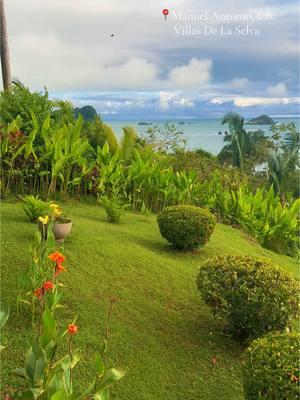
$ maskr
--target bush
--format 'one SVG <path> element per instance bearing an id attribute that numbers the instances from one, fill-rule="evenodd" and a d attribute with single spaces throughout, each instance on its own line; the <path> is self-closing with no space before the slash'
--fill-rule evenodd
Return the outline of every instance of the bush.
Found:
<path id="1" fill-rule="evenodd" d="M 246 351 L 243 370 L 243 381 L 245 400 L 255 400 L 259 399 L 270 400 L 294 400 L 299 399 L 300 395 L 299 376 L 299 355 L 298 350 L 300 347 L 300 334 L 282 334 L 278 335 L 269 335 L 254 341 Z"/>
<path id="2" fill-rule="evenodd" d="M 125 207 L 122 203 L 117 196 L 113 195 L 110 197 L 106 196 L 102 196 L 100 199 L 100 203 L 104 208 L 107 214 L 107 216 L 108 222 L 113 223 L 119 223 L 120 221 L 121 216 L 125 213 Z"/>
<path id="3" fill-rule="evenodd" d="M 37 196 L 28 195 L 23 199 L 25 203 L 23 206 L 23 208 L 30 222 L 37 222 L 38 218 L 41 216 L 45 216 L 49 214 L 50 210 L 50 204 L 49 202 L 45 202 L 42 200 Z"/>
<path id="4" fill-rule="evenodd" d="M 214 229 L 216 222 L 216 217 L 207 210 L 192 206 L 186 205 L 180 205 L 167 207 L 159 214 L 157 219 L 161 235 L 177 249 L 182 250 L 187 250 L 197 248 L 199 245 L 203 245 L 207 243 Z"/>
<path id="5" fill-rule="evenodd" d="M 267 332 L 276 330 L 280 331 L 284 329 L 291 320 L 298 315 L 298 282 L 285 271 L 264 259 L 258 259 L 248 256 L 238 256 L 226 255 L 205 260 L 201 265 L 197 280 L 197 285 L 205 302 L 211 307 L 215 315 L 227 322 L 229 332 L 243 340 L 249 337 L 258 337 Z"/>

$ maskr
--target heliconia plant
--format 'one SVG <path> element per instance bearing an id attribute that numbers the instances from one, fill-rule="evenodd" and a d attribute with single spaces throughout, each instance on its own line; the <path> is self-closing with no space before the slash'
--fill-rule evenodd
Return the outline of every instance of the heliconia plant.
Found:
<path id="1" fill-rule="evenodd" d="M 279 196 L 275 194 L 272 186 L 267 190 L 260 188 L 253 193 L 246 185 L 242 185 L 236 190 L 227 189 L 222 183 L 219 175 L 217 173 L 212 180 L 201 185 L 201 195 L 198 200 L 200 204 L 209 208 L 216 214 L 221 222 L 229 223 L 239 225 L 256 238 L 261 245 L 279 253 L 284 253 L 293 256 L 297 256 L 299 249 L 299 222 L 300 200 L 298 199 L 289 204 L 282 204 Z"/>
<path id="2" fill-rule="evenodd" d="M 98 148 L 97 155 L 97 162 L 100 172 L 97 185 L 98 196 L 107 195 L 118 192 L 119 197 L 123 198 L 126 203 L 131 205 L 132 209 L 140 211 L 143 207 L 156 212 L 168 205 L 175 204 L 191 203 L 195 202 L 200 188 L 197 175 L 193 172 L 179 172 L 175 173 L 171 168 L 165 165 L 165 161 L 161 159 L 151 151 L 145 152 L 141 154 L 137 151 L 135 151 L 130 163 L 124 161 L 119 151 L 116 151 L 112 156 L 106 143 L 102 148 Z"/>
<path id="3" fill-rule="evenodd" d="M 1 137 L 2 196 L 8 195 L 12 188 L 19 194 L 26 188 L 32 192 L 42 192 L 53 197 L 58 191 L 63 198 L 70 194 L 91 193 L 98 197 L 116 195 L 120 201 L 127 204 L 135 211 L 147 210 L 158 213 L 167 206 L 179 204 L 188 204 L 208 207 L 218 218 L 220 222 L 241 226 L 252 235 L 264 246 L 281 253 L 296 255 L 298 251 L 299 201 L 283 204 L 272 188 L 259 188 L 254 193 L 246 183 L 241 183 L 239 188 L 235 182 L 224 181 L 226 174 L 221 176 L 217 171 L 212 178 L 201 183 L 198 176 L 194 171 L 175 172 L 170 165 L 168 158 L 148 147 L 140 147 L 136 145 L 135 132 L 129 128 L 124 128 L 124 141 L 128 144 L 114 146 L 109 138 L 111 133 L 107 126 L 107 142 L 95 152 L 82 132 L 83 121 L 81 117 L 69 123 L 55 121 L 49 114 L 42 122 L 31 112 L 32 121 L 30 125 L 33 129 L 25 136 L 19 129 L 22 121 L 19 117 L 2 128 Z"/>

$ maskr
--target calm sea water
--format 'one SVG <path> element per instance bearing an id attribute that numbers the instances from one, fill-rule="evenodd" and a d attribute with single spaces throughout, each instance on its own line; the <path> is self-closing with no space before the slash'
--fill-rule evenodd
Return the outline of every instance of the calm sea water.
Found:
<path id="1" fill-rule="evenodd" d="M 219 131 L 223 133 L 229 128 L 226 126 L 222 126 L 221 121 L 223 119 L 211 119 L 165 120 L 149 120 L 131 121 L 127 120 L 121 121 L 104 120 L 104 121 L 111 126 L 112 126 L 118 137 L 122 137 L 122 126 L 133 126 L 139 134 L 144 134 L 149 126 L 138 125 L 138 122 L 144 122 L 163 127 L 166 122 L 169 122 L 176 125 L 179 130 L 182 131 L 187 141 L 187 149 L 194 149 L 201 148 L 214 154 L 218 154 L 224 145 L 223 140 L 223 136 L 218 134 Z M 280 118 L 273 118 L 276 122 L 283 123 L 287 123 L 293 121 L 299 129 L 300 127 L 300 118 Z M 246 130 L 250 131 L 258 129 L 264 130 L 267 135 L 269 131 L 270 126 L 260 125 L 245 125 Z M 184 125 L 178 123 L 184 121 Z"/>

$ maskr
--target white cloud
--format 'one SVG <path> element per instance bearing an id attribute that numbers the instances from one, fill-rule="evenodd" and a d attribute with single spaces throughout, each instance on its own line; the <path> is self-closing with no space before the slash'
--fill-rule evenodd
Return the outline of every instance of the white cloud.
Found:
<path id="1" fill-rule="evenodd" d="M 160 95 L 159 102 L 160 108 L 163 110 L 168 110 L 170 107 L 170 103 L 173 98 L 174 98 L 175 94 L 163 91 L 161 91 L 159 97 Z"/>
<path id="2" fill-rule="evenodd" d="M 207 83 L 211 80 L 211 76 L 212 62 L 210 59 L 202 59 L 192 58 L 188 64 L 173 68 L 170 72 L 168 76 L 169 82 L 169 86 L 178 89 L 196 89 L 200 86 Z"/>
<path id="3" fill-rule="evenodd" d="M 100 114 L 105 115 L 115 115 L 119 113 L 115 110 L 104 110 L 100 112 L 102 113 Z"/>
<path id="4" fill-rule="evenodd" d="M 280 96 L 286 96 L 287 92 L 287 89 L 285 84 L 283 83 L 279 83 L 276 85 L 267 87 L 266 92 L 269 96 L 279 97 Z"/>
<path id="5" fill-rule="evenodd" d="M 210 102 L 210 104 L 221 105 L 228 102 L 230 102 L 233 100 L 230 98 L 213 98 Z"/>
<path id="6" fill-rule="evenodd" d="M 257 97 L 219 97 L 213 98 L 210 102 L 210 104 L 221 105 L 227 103 L 233 102 L 235 106 L 243 108 L 246 107 L 256 106 L 260 105 L 262 106 L 275 105 L 300 104 L 300 98 L 296 97 L 275 98 Z"/>
<path id="7" fill-rule="evenodd" d="M 249 86 L 250 82 L 247 78 L 236 78 L 228 82 L 227 86 L 232 89 L 244 89 Z"/>
<path id="8" fill-rule="evenodd" d="M 176 106 L 186 108 L 190 108 L 195 106 L 195 103 L 189 99 L 185 98 L 181 98 L 173 101 L 173 104 Z"/>
<path id="9" fill-rule="evenodd" d="M 165 111 L 172 107 L 185 108 L 191 108 L 195 106 L 195 103 L 191 100 L 189 98 L 183 97 L 178 93 L 173 93 L 165 91 L 161 91 L 159 94 L 159 108 L 164 111 Z"/>
<path id="10" fill-rule="evenodd" d="M 119 52 L 112 44 L 112 48 L 98 45 L 83 47 L 76 42 L 68 44 L 55 34 L 47 32 L 40 36 L 33 33 L 28 33 L 24 35 L 19 35 L 14 47 L 13 55 L 13 74 L 26 84 L 30 83 L 33 89 L 41 88 L 45 83 L 49 89 L 54 91 L 65 90 L 109 90 L 170 89 L 174 90 L 182 88 L 186 89 L 193 88 L 198 89 L 200 85 L 209 81 L 211 77 L 211 71 L 212 61 L 207 59 L 201 60 L 193 58 L 185 65 L 177 66 L 172 69 L 166 79 L 159 79 L 159 65 L 141 56 L 136 56 L 132 53 L 127 54 L 121 48 Z"/>
<path id="11" fill-rule="evenodd" d="M 78 92 L 125 91 L 134 97 L 125 97 L 117 104 L 107 105 L 97 102 L 99 109 L 106 112 L 156 107 L 162 110 L 185 108 L 191 110 L 198 105 L 198 101 L 208 101 L 214 97 L 212 104 L 223 104 L 222 96 L 230 97 L 230 101 L 241 107 L 258 103 L 263 104 L 272 100 L 261 100 L 265 97 L 275 97 L 271 104 L 285 104 L 280 97 L 287 98 L 296 92 L 297 77 L 296 66 L 299 53 L 296 6 L 280 4 L 274 0 L 267 0 L 268 5 L 275 4 L 271 11 L 276 15 L 276 20 L 271 23 L 258 22 L 262 33 L 260 37 L 226 38 L 220 35 L 213 37 L 192 37 L 174 34 L 174 22 L 170 17 L 166 23 L 160 11 L 166 7 L 172 10 L 195 13 L 205 10 L 223 13 L 246 13 L 255 9 L 268 8 L 265 0 L 244 0 L 244 2 L 216 0 L 203 0 L 199 10 L 199 0 L 189 0 L 155 1 L 144 4 L 139 0 L 122 1 L 118 0 L 42 0 L 6 0 L 6 4 L 13 75 L 33 89 L 40 89 L 45 85 L 59 97 L 67 93 Z M 138 93 L 148 91 L 143 102 L 137 102 Z M 213 61 L 216 65 L 217 81 L 213 81 Z M 282 82 L 288 82 L 289 94 Z M 116 100 L 115 95 L 107 98 Z M 284 70 L 286 75 L 279 75 Z"/>
<path id="12" fill-rule="evenodd" d="M 35 88 L 41 88 L 45 84 L 52 90 L 79 90 L 83 89 L 87 90 L 108 89 L 133 89 L 146 88 L 153 85 L 153 82 L 157 79 L 158 71 L 158 67 L 144 58 L 124 55 L 121 51 L 121 57 L 115 54 L 110 50 L 105 51 L 107 58 L 102 55 L 101 47 L 86 48 L 79 46 L 75 43 L 68 45 L 55 35 L 49 33 L 41 36 L 34 34 L 28 34 L 20 36 L 16 42 L 13 53 L 13 74 L 26 84 L 30 83 L 31 87 Z M 89 56 L 92 51 L 93 59 Z"/>
<path id="13" fill-rule="evenodd" d="M 290 103 L 292 101 L 288 98 L 273 98 L 253 97 L 236 97 L 238 98 L 234 98 L 234 104 L 238 107 L 248 107 L 260 105 L 278 105 L 282 104 L 285 105 Z"/>

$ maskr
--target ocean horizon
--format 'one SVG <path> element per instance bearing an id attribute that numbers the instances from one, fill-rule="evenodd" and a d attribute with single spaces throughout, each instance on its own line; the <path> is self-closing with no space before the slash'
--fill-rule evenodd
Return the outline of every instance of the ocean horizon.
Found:
<path id="1" fill-rule="evenodd" d="M 156 125 L 163 127 L 168 122 L 177 126 L 179 130 L 183 132 L 183 137 L 187 140 L 186 149 L 193 150 L 201 148 L 213 154 L 218 154 L 224 145 L 224 135 L 225 131 L 228 131 L 228 126 L 222 124 L 222 118 L 193 118 L 151 119 L 140 119 L 136 120 L 130 119 L 112 119 L 102 116 L 103 121 L 112 127 L 118 137 L 122 137 L 122 127 L 127 126 L 133 126 L 137 131 L 139 135 L 143 135 L 151 125 Z M 272 116 L 272 117 L 276 123 L 283 123 L 294 122 L 299 130 L 300 124 L 300 116 Z M 249 125 L 245 124 L 246 131 L 263 130 L 267 135 L 271 125 Z M 149 125 L 140 125 L 140 123 L 145 123 Z"/>

